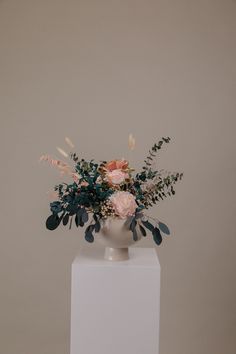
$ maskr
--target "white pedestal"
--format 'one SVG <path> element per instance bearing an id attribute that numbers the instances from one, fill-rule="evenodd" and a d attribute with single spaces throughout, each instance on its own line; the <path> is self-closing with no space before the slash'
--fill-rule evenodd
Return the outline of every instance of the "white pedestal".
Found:
<path id="1" fill-rule="evenodd" d="M 130 260 L 119 262 L 104 261 L 103 256 L 104 250 L 97 250 L 91 249 L 82 252 L 75 260 L 72 265 L 71 334 L 71 354 L 158 354 L 159 340 L 160 283 L 160 265 L 154 248 L 130 248 Z"/>

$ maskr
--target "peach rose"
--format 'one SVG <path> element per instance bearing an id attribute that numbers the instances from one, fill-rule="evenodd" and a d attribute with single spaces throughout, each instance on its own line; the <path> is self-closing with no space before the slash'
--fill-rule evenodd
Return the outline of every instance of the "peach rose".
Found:
<path id="1" fill-rule="evenodd" d="M 134 215 L 135 211 L 137 207 L 137 202 L 136 204 L 135 198 L 131 193 L 124 191 L 118 191 L 111 195 L 110 200 L 115 211 L 115 212 L 119 217 L 124 218 Z"/>
<path id="2" fill-rule="evenodd" d="M 119 169 L 115 169 L 115 170 L 108 172 L 107 172 L 106 176 L 106 180 L 111 184 L 119 185 L 120 184 L 125 181 L 125 179 L 129 177 L 129 175 L 123 171 Z"/>
<path id="3" fill-rule="evenodd" d="M 112 171 L 118 169 L 124 170 L 127 169 L 128 165 L 128 161 L 127 161 L 123 159 L 121 160 L 113 160 L 107 163 L 104 167 L 106 169 L 111 172 Z"/>

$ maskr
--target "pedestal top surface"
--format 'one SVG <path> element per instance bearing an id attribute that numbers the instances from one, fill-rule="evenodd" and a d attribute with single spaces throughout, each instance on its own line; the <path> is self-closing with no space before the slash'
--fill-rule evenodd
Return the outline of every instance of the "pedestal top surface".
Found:
<path id="1" fill-rule="evenodd" d="M 130 259 L 125 261 L 109 261 L 104 259 L 104 248 L 91 248 L 87 247 L 82 249 L 81 249 L 78 255 L 75 259 L 73 263 L 74 266 L 87 266 L 118 267 L 156 267 L 160 268 L 160 266 L 157 254 L 155 248 L 143 248 L 133 247 L 129 248 L 129 253 Z"/>

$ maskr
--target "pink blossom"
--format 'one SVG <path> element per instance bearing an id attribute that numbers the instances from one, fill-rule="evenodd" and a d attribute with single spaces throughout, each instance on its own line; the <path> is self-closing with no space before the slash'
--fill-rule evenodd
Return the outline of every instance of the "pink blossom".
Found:
<path id="1" fill-rule="evenodd" d="M 119 169 L 116 169 L 112 171 L 107 173 L 106 176 L 106 180 L 111 184 L 119 185 L 125 181 L 125 179 L 129 177 L 129 175 L 123 171 Z"/>
<path id="2" fill-rule="evenodd" d="M 131 193 L 124 191 L 118 191 L 111 195 L 110 200 L 114 209 L 116 214 L 120 217 L 122 218 L 126 218 L 128 216 L 134 215 L 135 211 L 137 207 L 137 202 L 136 204 L 135 198 Z"/>

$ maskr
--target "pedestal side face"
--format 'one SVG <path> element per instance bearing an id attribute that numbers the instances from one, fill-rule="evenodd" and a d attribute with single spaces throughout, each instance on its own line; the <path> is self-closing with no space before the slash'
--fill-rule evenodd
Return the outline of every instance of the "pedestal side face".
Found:
<path id="1" fill-rule="evenodd" d="M 108 261 L 102 263 L 102 265 L 94 264 L 94 260 L 89 263 L 76 261 L 73 265 L 72 270 L 72 292 L 71 315 L 71 354 L 158 354 L 159 338 L 160 282 L 160 267 L 157 258 L 156 261 L 149 259 L 146 264 L 143 264 L 143 258 L 140 265 L 132 261 L 125 261 L 126 265 L 119 263 L 110 265 Z M 150 257 L 156 257 L 154 253 L 150 252 Z M 136 250 L 132 249 L 134 258 Z M 141 252 L 138 248 L 137 255 Z"/>

